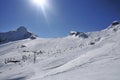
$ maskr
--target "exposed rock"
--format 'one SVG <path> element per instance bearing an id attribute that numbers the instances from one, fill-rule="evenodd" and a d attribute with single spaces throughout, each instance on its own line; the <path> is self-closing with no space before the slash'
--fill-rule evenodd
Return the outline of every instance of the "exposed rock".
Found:
<path id="1" fill-rule="evenodd" d="M 118 21 L 114 21 L 113 23 L 112 21 L 112 26 L 116 26 L 116 25 L 120 24 L 120 22 Z"/>
<path id="2" fill-rule="evenodd" d="M 80 32 L 72 31 L 68 34 L 71 36 L 80 37 L 84 38 L 88 38 L 88 35 L 83 32 Z"/>

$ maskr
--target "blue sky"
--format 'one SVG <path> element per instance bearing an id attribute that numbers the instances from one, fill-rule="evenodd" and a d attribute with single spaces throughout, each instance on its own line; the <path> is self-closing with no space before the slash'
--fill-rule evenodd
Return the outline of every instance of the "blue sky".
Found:
<path id="1" fill-rule="evenodd" d="M 3 32 L 15 29 L 20 26 L 24 26 L 34 33 L 41 37 L 61 37 L 66 36 L 69 32 L 74 30 L 77 31 L 88 32 L 100 30 L 106 28 L 112 21 L 120 19 L 120 0 L 47 0 L 49 1 L 48 3 L 50 7 L 45 9 L 46 15 L 47 17 L 45 18 L 41 8 L 37 9 L 34 5 L 30 3 L 30 0 L 0 0 L 0 32 Z"/>

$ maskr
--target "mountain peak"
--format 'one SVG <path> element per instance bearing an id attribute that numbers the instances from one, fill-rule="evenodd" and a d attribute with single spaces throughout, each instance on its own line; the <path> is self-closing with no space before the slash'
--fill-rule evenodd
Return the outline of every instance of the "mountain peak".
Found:
<path id="1" fill-rule="evenodd" d="M 120 24 L 120 21 L 113 21 L 112 24 L 112 26 L 115 26 Z"/>
<path id="2" fill-rule="evenodd" d="M 15 41 L 29 38 L 32 39 L 36 39 L 37 36 L 32 33 L 28 31 L 27 30 L 24 26 L 20 26 L 20 27 L 15 30 L 16 31 L 12 31 L 1 33 L 0 34 L 0 44 L 12 41 Z"/>
<path id="3" fill-rule="evenodd" d="M 116 31 L 120 30 L 120 21 L 113 21 L 111 25 L 106 29 Z"/>
<path id="4" fill-rule="evenodd" d="M 84 38 L 88 38 L 88 35 L 83 32 L 71 31 L 70 31 L 69 35 L 72 36 Z"/>
<path id="5" fill-rule="evenodd" d="M 17 28 L 17 31 L 20 32 L 28 32 L 26 28 L 23 26 L 19 26 L 21 27 Z"/>

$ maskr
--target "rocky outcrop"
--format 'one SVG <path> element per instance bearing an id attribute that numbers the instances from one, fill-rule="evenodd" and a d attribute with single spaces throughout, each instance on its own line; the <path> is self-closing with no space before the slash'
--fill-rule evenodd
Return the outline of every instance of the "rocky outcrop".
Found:
<path id="1" fill-rule="evenodd" d="M 80 32 L 72 31 L 68 34 L 71 36 L 79 37 L 84 38 L 88 38 L 88 35 L 83 32 Z"/>

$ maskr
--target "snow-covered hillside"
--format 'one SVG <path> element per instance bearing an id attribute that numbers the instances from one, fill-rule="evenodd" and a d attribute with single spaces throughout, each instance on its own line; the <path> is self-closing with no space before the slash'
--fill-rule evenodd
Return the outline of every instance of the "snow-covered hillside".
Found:
<path id="1" fill-rule="evenodd" d="M 3 44 L 0 45 L 0 80 L 120 80 L 120 29 L 120 22 L 113 22 L 109 27 L 105 29 L 100 31 L 92 32 L 85 33 L 72 31 L 67 37 L 61 38 L 50 38 L 46 39 L 42 38 L 30 39 L 31 38 L 24 39 L 17 41 L 10 42 Z"/>
<path id="2" fill-rule="evenodd" d="M 20 40 L 29 38 L 33 38 L 38 37 L 32 33 L 27 31 L 27 29 L 23 26 L 19 27 L 17 30 L 6 32 L 1 32 L 0 35 L 0 44 L 1 44 L 12 41 Z"/>

